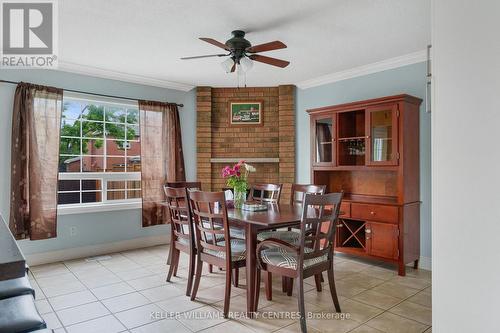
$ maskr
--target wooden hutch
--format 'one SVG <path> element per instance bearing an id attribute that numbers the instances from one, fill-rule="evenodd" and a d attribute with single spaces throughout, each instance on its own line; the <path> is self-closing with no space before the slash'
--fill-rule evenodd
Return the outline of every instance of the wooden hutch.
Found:
<path id="1" fill-rule="evenodd" d="M 399 275 L 405 275 L 405 264 L 412 263 L 417 267 L 420 253 L 419 127 L 419 106 L 423 100 L 409 95 L 392 96 L 339 105 L 308 110 L 311 122 L 311 174 L 313 183 L 327 185 L 327 192 L 338 192 L 343 190 L 345 194 L 341 209 L 342 213 L 338 223 L 335 244 L 336 251 L 397 263 Z"/>

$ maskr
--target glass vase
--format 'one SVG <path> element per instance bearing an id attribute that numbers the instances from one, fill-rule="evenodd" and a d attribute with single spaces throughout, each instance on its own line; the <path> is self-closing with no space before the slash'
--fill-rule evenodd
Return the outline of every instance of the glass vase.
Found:
<path id="1" fill-rule="evenodd" d="M 237 189 L 234 189 L 234 207 L 240 209 L 245 201 L 246 201 L 246 191 L 242 191 Z"/>

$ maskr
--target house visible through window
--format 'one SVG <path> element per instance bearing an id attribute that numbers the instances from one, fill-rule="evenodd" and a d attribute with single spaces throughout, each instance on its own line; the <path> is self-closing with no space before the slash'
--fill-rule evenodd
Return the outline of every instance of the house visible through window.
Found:
<path id="1" fill-rule="evenodd" d="M 130 104 L 105 100 L 97 100 L 65 95 L 63 101 L 63 108 L 60 133 L 58 205 L 80 205 L 115 202 L 140 202 L 141 194 L 140 169 L 141 171 L 139 113 L 137 103 Z"/>

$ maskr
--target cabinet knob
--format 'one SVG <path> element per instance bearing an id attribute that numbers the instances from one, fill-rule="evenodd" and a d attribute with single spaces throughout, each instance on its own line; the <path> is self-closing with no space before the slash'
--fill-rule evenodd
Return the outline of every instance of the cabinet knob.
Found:
<path id="1" fill-rule="evenodd" d="M 371 137 L 368 135 L 367 134 L 366 139 L 369 139 Z"/>
<path id="2" fill-rule="evenodd" d="M 343 227 L 343 224 L 338 224 L 337 226 L 338 228 Z"/>
<path id="3" fill-rule="evenodd" d="M 366 228 L 365 233 L 370 234 L 371 233 L 371 229 L 367 229 Z"/>
<path id="4" fill-rule="evenodd" d="M 367 235 L 366 240 L 369 240 L 371 238 L 368 236 Z"/>
<path id="5" fill-rule="evenodd" d="M 370 212 L 371 215 L 375 215 L 375 212 L 373 211 Z"/>

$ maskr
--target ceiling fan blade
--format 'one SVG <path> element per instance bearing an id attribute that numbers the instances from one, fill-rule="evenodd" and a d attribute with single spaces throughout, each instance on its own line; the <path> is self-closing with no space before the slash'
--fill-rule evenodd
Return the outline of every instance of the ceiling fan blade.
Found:
<path id="1" fill-rule="evenodd" d="M 289 65 L 290 63 L 289 61 L 285 61 L 280 59 L 254 54 L 255 55 L 249 55 L 249 58 L 253 60 L 275 66 L 283 68 Z"/>
<path id="2" fill-rule="evenodd" d="M 280 41 L 275 41 L 267 43 L 266 43 L 253 46 L 250 47 L 245 51 L 253 53 L 269 51 L 273 50 L 282 49 L 287 47 L 285 44 Z"/>
<path id="3" fill-rule="evenodd" d="M 215 54 L 211 55 L 205 55 L 197 56 L 185 57 L 179 58 L 182 60 L 197 59 L 202 58 L 215 57 L 219 57 L 226 56 L 229 54 Z"/>
<path id="4" fill-rule="evenodd" d="M 198 38 L 201 40 L 216 46 L 229 51 L 230 50 L 225 44 L 215 40 L 211 38 Z"/>

